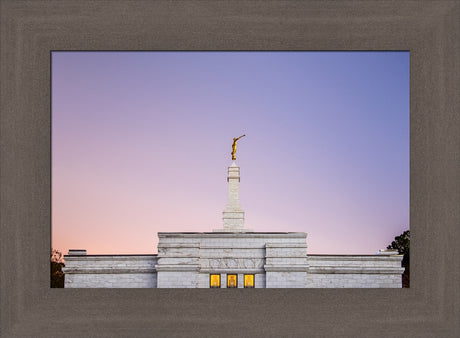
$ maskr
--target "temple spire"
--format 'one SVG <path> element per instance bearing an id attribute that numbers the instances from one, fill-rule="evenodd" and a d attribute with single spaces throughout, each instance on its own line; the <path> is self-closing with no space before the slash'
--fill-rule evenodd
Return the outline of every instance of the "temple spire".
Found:
<path id="1" fill-rule="evenodd" d="M 234 160 L 229 168 L 228 166 L 228 174 L 227 178 L 228 186 L 228 197 L 227 204 L 223 213 L 223 228 L 214 230 L 214 231 L 231 232 L 249 232 L 253 230 L 244 229 L 244 212 L 241 208 L 239 197 L 240 169 L 236 164 Z"/>

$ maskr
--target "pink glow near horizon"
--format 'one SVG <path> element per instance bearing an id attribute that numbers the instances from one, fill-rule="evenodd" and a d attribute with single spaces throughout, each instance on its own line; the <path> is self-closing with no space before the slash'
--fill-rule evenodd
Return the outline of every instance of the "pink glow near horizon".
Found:
<path id="1" fill-rule="evenodd" d="M 245 226 L 256 231 L 307 231 L 308 253 L 351 254 L 371 254 L 388 245 L 393 238 L 409 228 L 409 53 L 371 52 L 212 52 L 54 52 L 52 59 L 52 246 L 66 254 L 69 249 L 87 249 L 88 254 L 141 254 L 156 253 L 157 233 L 181 231 L 206 232 L 222 227 L 222 214 L 227 198 L 226 172 L 229 165 L 232 138 L 245 133 L 247 137 L 238 142 L 237 163 L 241 169 L 240 197 L 242 207 L 246 213 Z"/>

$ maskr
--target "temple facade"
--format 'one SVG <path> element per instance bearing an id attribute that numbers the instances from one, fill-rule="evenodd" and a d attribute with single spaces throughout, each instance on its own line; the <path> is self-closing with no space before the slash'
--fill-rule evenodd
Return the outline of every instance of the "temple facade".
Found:
<path id="1" fill-rule="evenodd" d="M 378 254 L 372 255 L 307 255 L 307 232 L 256 232 L 244 228 L 244 212 L 241 208 L 239 198 L 240 168 L 233 162 L 228 169 L 228 201 L 223 213 L 223 227 L 212 232 L 159 232 L 158 255 L 87 255 L 85 250 L 69 250 L 69 254 L 65 256 L 66 264 L 64 271 L 66 288 L 255 288 L 401 288 L 404 269 L 401 265 L 402 257 L 397 251 L 380 250 Z"/>

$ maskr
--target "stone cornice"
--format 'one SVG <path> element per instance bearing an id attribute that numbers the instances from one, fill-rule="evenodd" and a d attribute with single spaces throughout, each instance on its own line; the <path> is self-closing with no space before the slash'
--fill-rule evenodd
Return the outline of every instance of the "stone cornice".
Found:
<path id="1" fill-rule="evenodd" d="M 403 255 L 362 255 L 330 256 L 317 256 L 307 255 L 309 261 L 313 263 L 313 265 L 315 261 L 394 261 L 398 262 L 402 260 Z"/>
<path id="2" fill-rule="evenodd" d="M 307 244 L 303 243 L 279 243 L 273 242 L 275 243 L 266 243 L 265 247 L 266 246 L 268 248 L 307 248 Z"/>
<path id="3" fill-rule="evenodd" d="M 68 256 L 64 256 L 66 262 L 75 261 L 80 261 L 84 260 L 85 262 L 90 261 L 111 261 L 109 262 L 118 261 L 155 261 L 158 259 L 158 255 L 146 256 L 131 256 L 109 255 L 105 255 L 101 256 L 97 255 L 72 255 Z"/>
<path id="4" fill-rule="evenodd" d="M 392 268 L 392 267 L 334 267 L 329 267 L 325 266 L 321 267 L 313 267 L 311 265 L 307 272 L 310 274 L 402 274 L 405 269 L 396 267 Z"/>
<path id="5" fill-rule="evenodd" d="M 277 265 L 271 265 L 266 264 L 264 267 L 265 271 L 270 272 L 307 272 L 307 271 L 309 267 L 307 264 L 297 264 Z"/>
<path id="6" fill-rule="evenodd" d="M 171 264 L 165 265 L 157 264 L 159 265 L 155 265 L 156 271 L 199 271 L 200 269 L 200 265 L 194 264 L 187 265 Z"/>
<path id="7" fill-rule="evenodd" d="M 209 268 L 204 268 L 200 270 L 200 273 L 220 273 L 237 274 L 235 273 L 248 274 L 263 273 L 266 271 L 263 269 L 252 269 L 250 268 L 246 269 L 242 269 L 240 268 L 236 269 L 216 268 L 217 269 Z"/>
<path id="8" fill-rule="evenodd" d="M 158 244 L 158 248 L 199 248 L 200 246 L 201 245 L 197 242 L 195 243 L 162 243 Z"/>
<path id="9" fill-rule="evenodd" d="M 79 268 L 65 267 L 61 270 L 66 274 L 70 274 L 74 273 L 83 274 L 132 274 L 151 273 L 155 273 L 157 269 L 153 268 L 93 268 L 95 267 L 87 268 Z"/>
<path id="10" fill-rule="evenodd" d="M 223 249 L 221 250 L 230 249 L 250 249 L 254 250 L 257 249 L 261 250 L 265 249 L 265 246 L 262 242 L 262 244 L 255 246 L 249 246 L 249 244 L 241 245 L 242 246 L 236 245 L 209 245 L 211 246 L 203 245 L 199 248 L 203 250 L 210 249 Z"/>
<path id="11" fill-rule="evenodd" d="M 159 238 L 172 238 L 176 237 L 181 238 L 226 238 L 224 239 L 233 238 L 306 238 L 307 233 L 303 232 L 242 232 L 235 233 L 231 232 L 190 232 L 159 232 L 158 235 Z"/>

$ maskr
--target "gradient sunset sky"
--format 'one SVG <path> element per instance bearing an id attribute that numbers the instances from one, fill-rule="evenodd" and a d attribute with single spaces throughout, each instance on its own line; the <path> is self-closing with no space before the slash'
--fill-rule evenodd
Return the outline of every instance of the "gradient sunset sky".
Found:
<path id="1" fill-rule="evenodd" d="M 373 254 L 390 244 L 393 238 L 409 228 L 409 52 L 52 52 L 52 247 L 66 254 L 69 249 L 86 249 L 89 254 L 149 254 L 157 252 L 157 232 L 208 232 L 222 227 L 222 215 L 227 199 L 227 168 L 231 163 L 231 138 L 246 134 L 238 143 L 236 163 L 241 169 L 240 198 L 245 215 L 245 227 L 260 232 L 284 231 L 307 232 L 308 254 Z"/>

